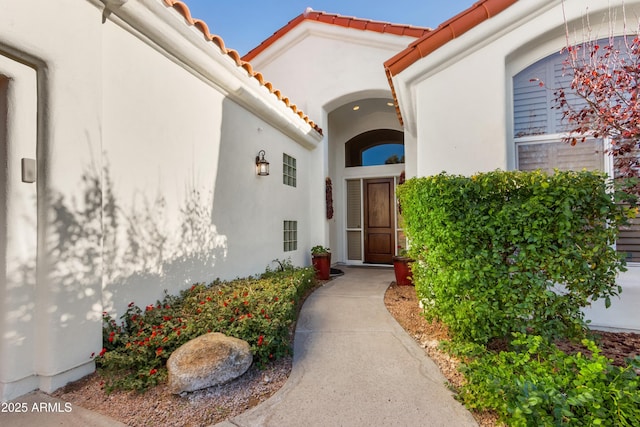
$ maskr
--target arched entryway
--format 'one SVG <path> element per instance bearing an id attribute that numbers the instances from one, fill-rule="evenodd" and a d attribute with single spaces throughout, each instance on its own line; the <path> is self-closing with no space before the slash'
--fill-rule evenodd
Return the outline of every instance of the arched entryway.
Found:
<path id="1" fill-rule="evenodd" d="M 349 264 L 390 264 L 399 247 L 406 245 L 396 201 L 395 190 L 404 169 L 404 135 L 396 117 L 391 98 L 368 98 L 346 103 L 329 114 L 330 133 L 329 168 L 335 191 L 336 220 L 330 224 L 332 248 L 338 262 Z"/>
<path id="2" fill-rule="evenodd" d="M 381 168 L 378 173 L 388 172 L 387 176 L 355 178 L 347 180 L 347 224 L 346 229 L 348 258 L 374 264 L 390 264 L 396 251 L 399 227 L 395 197 L 396 177 L 393 170 L 385 171 Z M 345 168 L 365 168 L 375 166 L 382 168 L 388 165 L 404 164 L 404 145 L 402 132 L 390 129 L 375 129 L 355 136 L 345 144 Z"/>

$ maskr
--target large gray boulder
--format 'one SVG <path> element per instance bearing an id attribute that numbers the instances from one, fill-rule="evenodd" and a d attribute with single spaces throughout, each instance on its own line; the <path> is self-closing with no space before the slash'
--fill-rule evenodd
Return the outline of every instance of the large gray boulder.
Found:
<path id="1" fill-rule="evenodd" d="M 186 343 L 172 353 L 167 362 L 169 389 L 171 393 L 177 394 L 201 389 L 227 382 L 240 376 L 246 372 L 252 363 L 252 356 L 249 344 L 243 340 L 227 336 L 221 333 L 208 333 Z"/>

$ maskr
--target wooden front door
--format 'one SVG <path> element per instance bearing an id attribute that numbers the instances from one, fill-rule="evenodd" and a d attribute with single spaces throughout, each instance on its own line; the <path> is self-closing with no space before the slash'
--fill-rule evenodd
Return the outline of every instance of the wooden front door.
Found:
<path id="1" fill-rule="evenodd" d="M 364 220 L 365 233 L 364 242 L 365 248 L 364 253 L 365 263 L 376 263 L 391 264 L 395 249 L 394 190 L 394 178 L 381 178 L 379 179 L 370 179 L 364 181 Z"/>

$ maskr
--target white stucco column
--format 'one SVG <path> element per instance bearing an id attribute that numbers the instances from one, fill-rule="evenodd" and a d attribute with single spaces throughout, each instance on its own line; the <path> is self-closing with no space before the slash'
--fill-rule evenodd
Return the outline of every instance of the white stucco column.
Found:
<path id="1" fill-rule="evenodd" d="M 0 399 L 4 401 L 37 387 L 33 374 L 36 345 L 33 335 L 35 327 L 36 299 L 37 205 L 36 183 L 22 183 L 21 162 L 23 158 L 36 159 L 37 131 L 37 95 L 36 70 L 4 56 L 0 53 L 0 121 L 4 122 L 0 134 L 1 159 L 3 167 L 0 177 L 0 208 L 3 212 L 0 228 L 0 273 L 0 367 Z"/>
<path id="2" fill-rule="evenodd" d="M 49 392 L 94 370 L 91 353 L 97 353 L 102 345 L 102 305 L 101 298 L 102 276 L 102 225 L 101 200 L 96 200 L 101 190 L 101 183 L 87 178 L 87 174 L 100 177 L 102 167 L 101 154 L 101 99 L 99 38 L 86 36 L 91 41 L 79 55 L 87 60 L 87 66 L 74 65 L 75 57 L 67 63 L 54 61 L 42 76 L 39 84 L 42 91 L 39 107 L 42 111 L 38 124 L 40 137 L 38 153 L 41 166 L 38 188 L 39 209 L 38 214 L 38 264 L 35 323 L 36 358 L 35 369 L 39 379 L 39 389 Z"/>

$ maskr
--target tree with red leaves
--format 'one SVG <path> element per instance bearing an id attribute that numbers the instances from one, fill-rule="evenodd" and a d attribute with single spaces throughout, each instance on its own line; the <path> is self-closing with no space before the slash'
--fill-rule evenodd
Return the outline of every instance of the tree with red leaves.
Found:
<path id="1" fill-rule="evenodd" d="M 568 133 L 564 140 L 574 145 L 579 142 L 584 142 L 587 137 L 607 138 L 610 143 L 607 153 L 613 157 L 615 176 L 619 181 L 632 182 L 626 189 L 633 194 L 640 195 L 640 157 L 640 105 L 638 101 L 640 78 L 640 40 L 638 36 L 628 37 L 610 38 L 604 45 L 597 42 L 590 42 L 566 48 L 567 56 L 565 63 L 565 72 L 572 77 L 569 88 L 561 88 L 554 91 L 556 108 L 562 111 L 562 118 L 569 124 Z"/>

